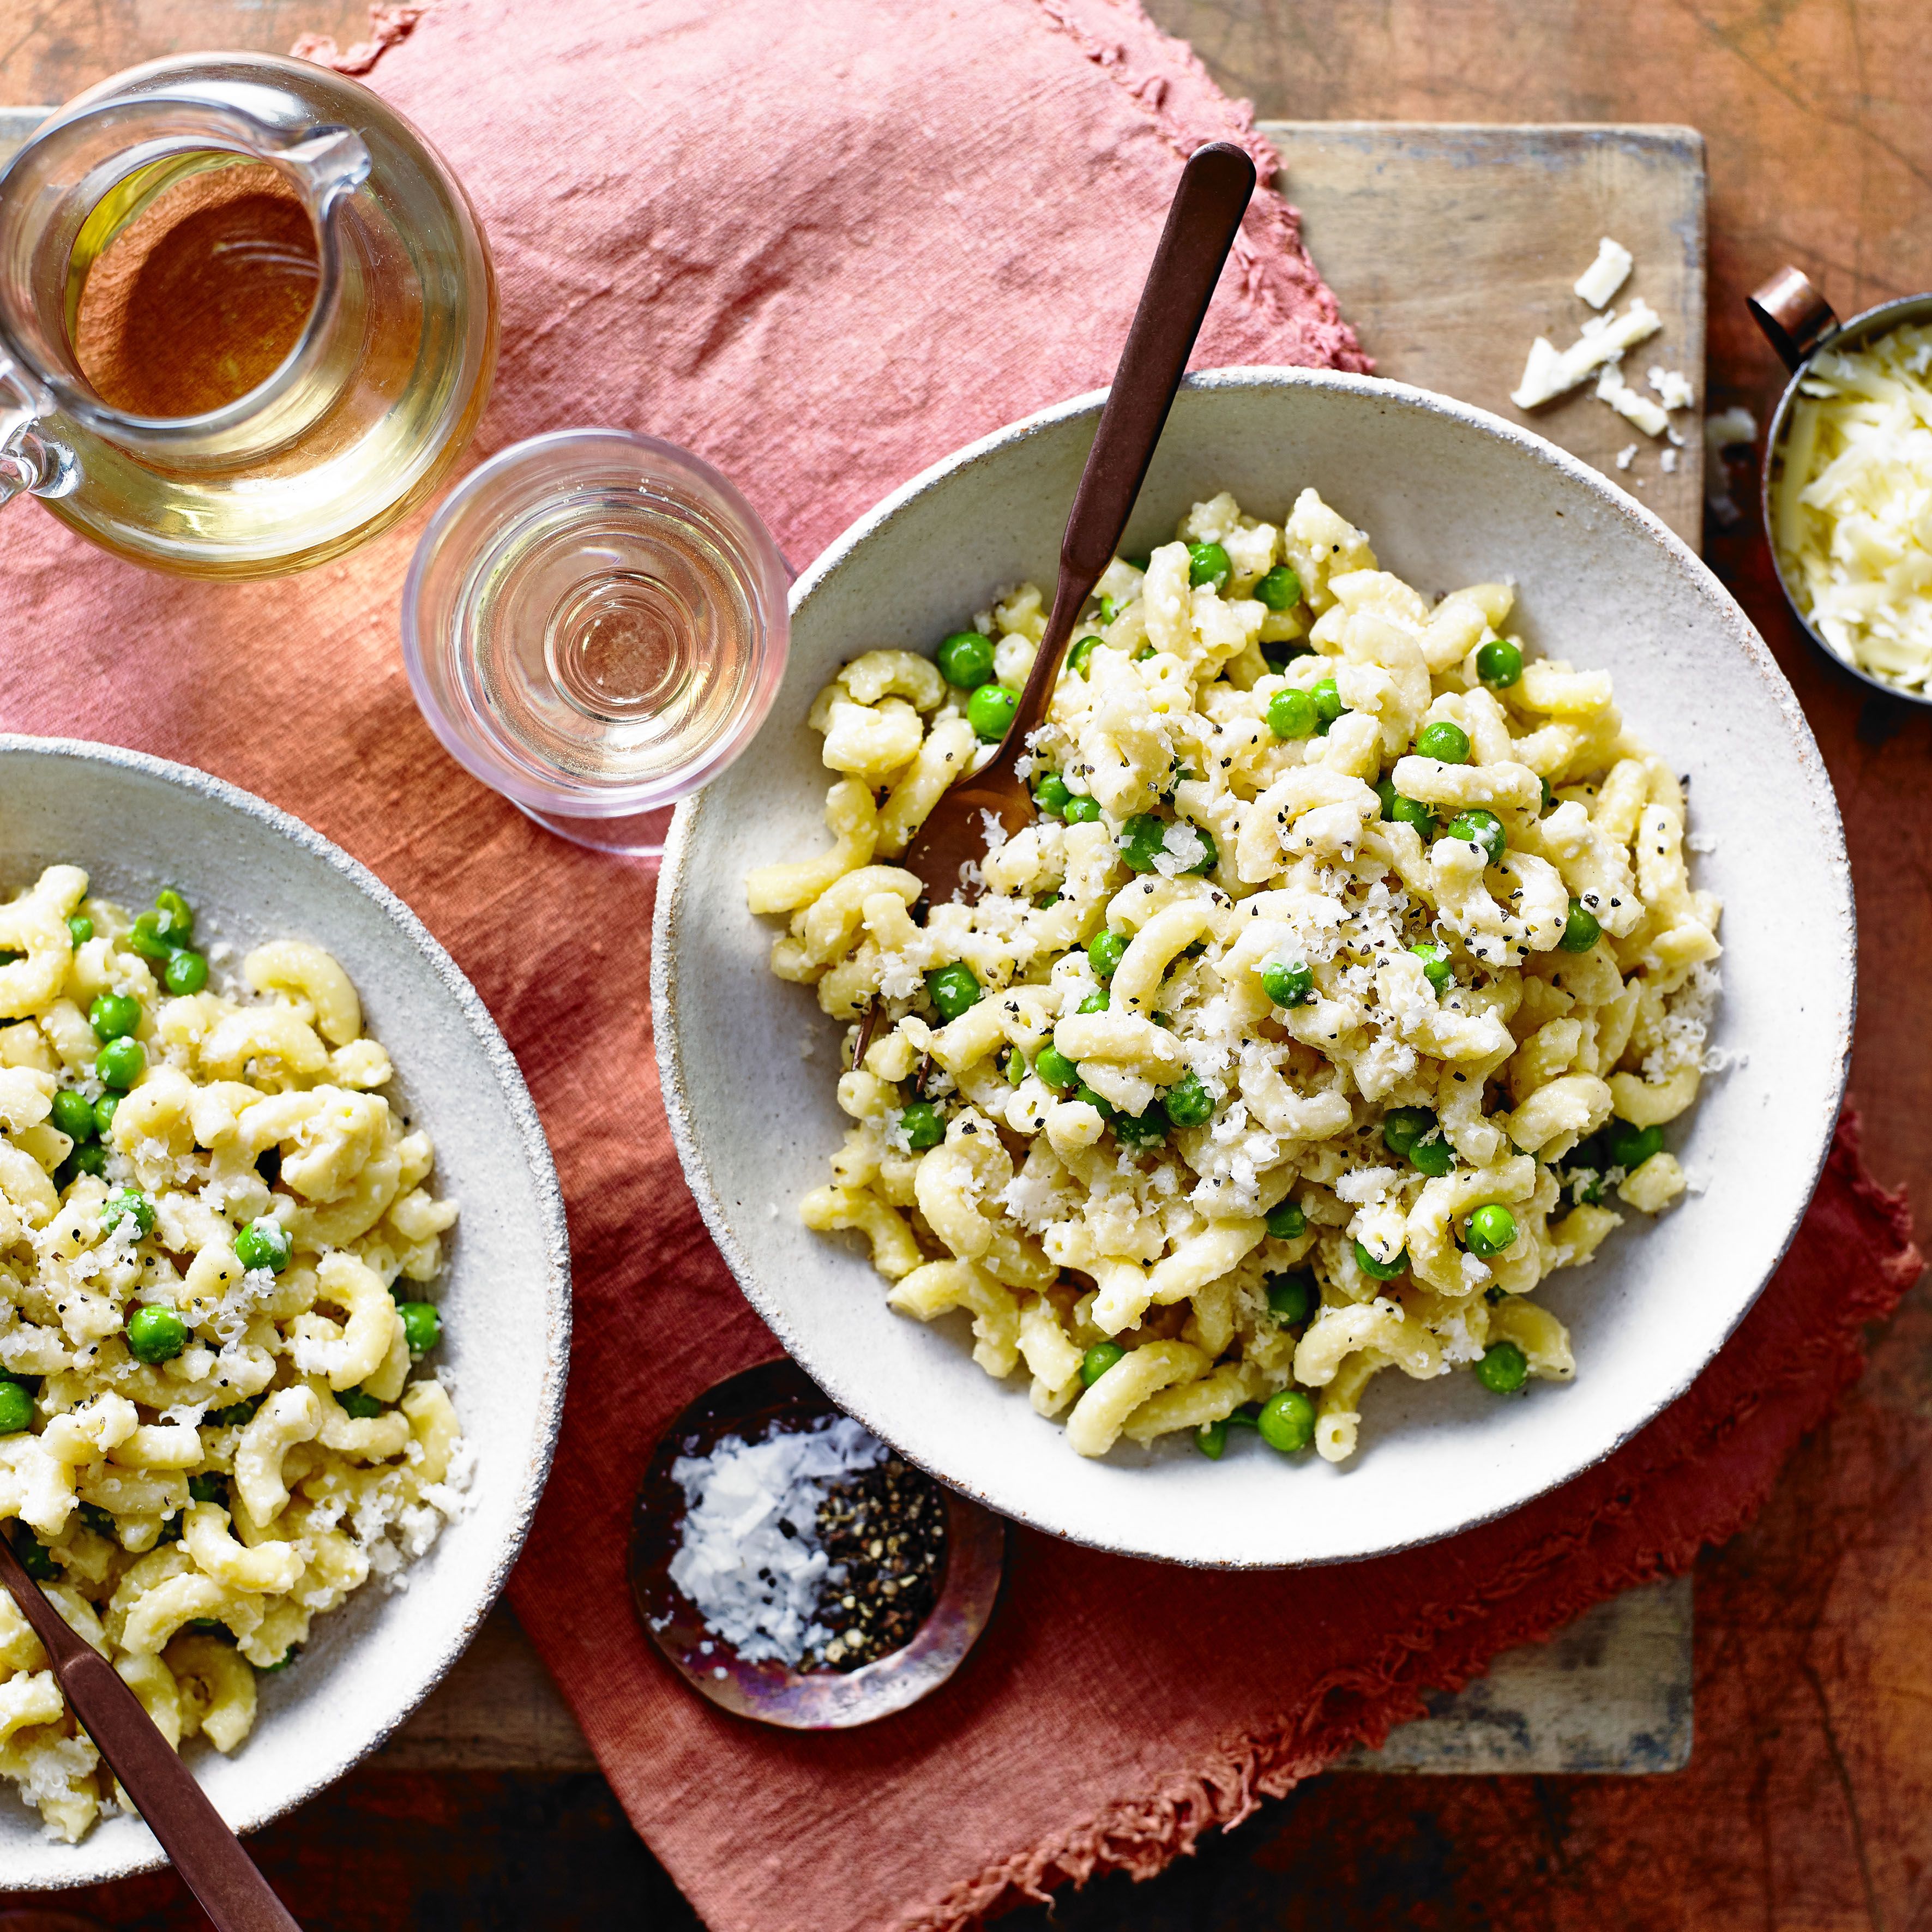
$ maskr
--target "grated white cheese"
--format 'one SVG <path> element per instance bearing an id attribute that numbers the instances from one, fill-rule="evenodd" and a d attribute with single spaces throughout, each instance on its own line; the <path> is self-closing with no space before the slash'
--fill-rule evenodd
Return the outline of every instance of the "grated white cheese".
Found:
<path id="1" fill-rule="evenodd" d="M 1510 398 L 1520 409 L 1531 410 L 1564 394 L 1586 380 L 1593 371 L 1662 328 L 1661 318 L 1640 296 L 1620 317 L 1612 310 L 1584 323 L 1579 340 L 1560 352 L 1544 338 L 1538 336 L 1532 344 L 1521 382 Z"/>
<path id="2" fill-rule="evenodd" d="M 1661 436 L 1668 427 L 1668 418 L 1662 408 L 1624 382 L 1619 364 L 1613 362 L 1604 368 L 1595 390 L 1596 396 L 1646 434 L 1654 437 Z"/>
<path id="3" fill-rule="evenodd" d="M 1639 452 L 1640 445 L 1633 442 L 1619 451 L 1615 458 L 1616 466 L 1619 470 L 1628 470 Z"/>
<path id="4" fill-rule="evenodd" d="M 1694 388 L 1689 378 L 1684 373 L 1653 364 L 1647 370 L 1647 380 L 1667 411 L 1690 408 L 1694 402 Z"/>
<path id="5" fill-rule="evenodd" d="M 1808 366 L 1781 446 L 1782 469 L 1772 494 L 1773 536 L 1784 575 L 1811 626 L 1845 663 L 1908 691 L 1932 690 L 1932 326 L 1895 328 L 1860 351 L 1820 352 Z"/>
<path id="6" fill-rule="evenodd" d="M 836 1634 L 818 1619 L 824 1585 L 843 1581 L 843 1565 L 831 1565 L 816 1532 L 817 1518 L 826 1497 L 826 1480 L 876 1466 L 887 1454 L 885 1445 L 852 1418 L 841 1417 L 808 1430 L 784 1430 L 775 1423 L 764 1441 L 749 1444 L 736 1435 L 724 1438 L 707 1456 L 682 1456 L 670 1472 L 686 1495 L 680 1547 L 668 1565 L 671 1580 L 703 1616 L 706 1628 L 726 1640 L 746 1662 L 779 1661 L 795 1667 L 808 1652 L 832 1642 Z"/>
<path id="7" fill-rule="evenodd" d="M 1676 449 L 1667 447 L 1661 454 L 1660 466 L 1665 473 L 1675 473 L 1678 466 L 1678 454 Z"/>
<path id="8" fill-rule="evenodd" d="M 1596 258 L 1574 284 L 1575 294 L 1599 310 L 1614 298 L 1632 269 L 1634 258 L 1630 250 L 1610 237 L 1601 238 Z"/>

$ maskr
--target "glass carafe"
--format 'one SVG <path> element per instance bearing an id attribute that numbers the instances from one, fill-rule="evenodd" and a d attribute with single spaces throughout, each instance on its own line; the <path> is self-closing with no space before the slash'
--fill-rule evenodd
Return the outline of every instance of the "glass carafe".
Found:
<path id="1" fill-rule="evenodd" d="M 216 53 L 157 62 L 122 74 L 80 96 L 38 132 L 0 178 L 0 502 L 28 490 L 93 542 L 139 563 L 198 577 L 244 579 L 292 572 L 340 554 L 386 527 L 430 493 L 472 434 L 494 373 L 497 332 L 495 280 L 486 242 L 461 187 L 418 132 L 365 87 L 307 62 Z"/>

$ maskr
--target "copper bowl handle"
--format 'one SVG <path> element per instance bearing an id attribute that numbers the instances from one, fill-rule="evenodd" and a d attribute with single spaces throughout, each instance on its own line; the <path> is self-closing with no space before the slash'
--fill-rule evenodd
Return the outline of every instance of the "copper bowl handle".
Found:
<path id="1" fill-rule="evenodd" d="M 1839 325 L 1834 311 L 1809 279 L 1795 267 L 1785 266 L 1748 297 L 1747 308 L 1788 369 L 1795 371 Z"/>

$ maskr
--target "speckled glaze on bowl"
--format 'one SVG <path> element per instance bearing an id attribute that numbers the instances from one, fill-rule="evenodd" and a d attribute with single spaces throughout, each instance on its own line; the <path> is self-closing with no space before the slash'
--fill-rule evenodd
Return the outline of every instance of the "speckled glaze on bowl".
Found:
<path id="1" fill-rule="evenodd" d="M 1513 1508 L 1600 1460 L 1686 1388 L 1752 1304 L 1795 1232 L 1829 1148 L 1852 1039 L 1856 935 L 1843 834 L 1827 774 L 1793 694 L 1742 612 L 1691 551 L 1634 499 L 1550 442 L 1478 410 L 1407 386 L 1326 371 L 1228 370 L 1190 380 L 1178 400 L 1123 547 L 1130 553 L 1167 538 L 1190 502 L 1226 487 L 1251 513 L 1278 520 L 1308 484 L 1372 536 L 1379 560 L 1432 596 L 1474 580 L 1514 578 L 1520 601 L 1511 626 L 1545 652 L 1610 670 L 1631 728 L 1689 778 L 1696 879 L 1724 898 L 1724 992 L 1712 1043 L 1738 1059 L 1670 1136 L 1700 1190 L 1652 1225 L 1633 1214 L 1588 1267 L 1555 1275 L 1539 1295 L 1573 1328 L 1577 1378 L 1498 1400 L 1467 1375 L 1429 1384 L 1384 1373 L 1366 1397 L 1359 1454 L 1343 1467 L 1280 1458 L 1240 1433 L 1217 1464 L 1180 1439 L 1084 1461 L 1028 1404 L 1024 1376 L 995 1384 L 970 1362 L 962 1317 L 926 1325 L 892 1315 L 856 1238 L 814 1235 L 796 1221 L 796 1199 L 822 1179 L 844 1123 L 833 1098 L 838 1033 L 808 990 L 769 976 L 772 927 L 746 913 L 742 879 L 752 866 L 821 851 L 826 772 L 805 712 L 842 661 L 872 646 L 929 650 L 1002 584 L 1052 581 L 1061 529 L 1102 398 L 1079 398 L 970 447 L 908 484 L 836 541 L 794 586 L 791 663 L 759 750 L 678 810 L 658 897 L 652 993 L 665 1102 L 686 1172 L 709 1226 L 751 1301 L 821 1388 L 904 1454 L 997 1510 L 1053 1534 L 1125 1553 L 1200 1565 L 1268 1568 L 1362 1558 L 1438 1538 Z"/>
<path id="2" fill-rule="evenodd" d="M 461 1653 L 497 1595 L 520 1548 L 548 1472 L 562 1408 L 571 1324 L 568 1256 L 562 1200 L 549 1150 L 518 1068 L 482 1000 L 454 962 L 404 903 L 340 848 L 262 800 L 195 770 L 105 745 L 0 735 L 0 884 L 10 891 L 56 860 L 84 866 L 97 893 L 138 908 L 164 883 L 178 886 L 196 910 L 200 932 L 243 950 L 274 936 L 313 939 L 338 957 L 358 988 L 368 1030 L 392 1051 L 402 1107 L 436 1142 L 437 1188 L 462 1209 L 436 1298 L 446 1318 L 439 1356 L 478 1458 L 468 1510 L 408 1573 L 409 1588 L 389 1594 L 374 1582 L 317 1622 L 297 1664 L 286 1673 L 258 1678 L 261 1708 L 254 1732 L 230 1759 L 190 1744 L 188 1758 L 224 1816 L 243 1832 L 265 1824 L 341 1776 L 403 1722 Z M 76 1846 L 50 1840 L 10 1785 L 0 1791 L 0 1888 L 22 1890 L 98 1882 L 161 1864 L 160 1847 L 137 1816 L 104 1819 Z"/>

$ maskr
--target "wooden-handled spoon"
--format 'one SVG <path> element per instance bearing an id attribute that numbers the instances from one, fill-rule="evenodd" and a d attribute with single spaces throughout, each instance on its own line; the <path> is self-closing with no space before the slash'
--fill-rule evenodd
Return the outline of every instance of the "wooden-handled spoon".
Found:
<path id="1" fill-rule="evenodd" d="M 300 1928 L 266 1883 L 236 1837 L 113 1666 L 71 1628 L 28 1574 L 5 1537 L 0 1534 L 0 1580 L 44 1646 L 68 1703 L 218 1932 L 300 1932 Z"/>
<path id="2" fill-rule="evenodd" d="M 1195 152 L 1185 166 L 1108 397 L 1065 530 L 1052 613 L 1013 719 L 997 755 L 980 771 L 955 783 L 928 815 L 902 863 L 924 882 L 929 904 L 977 896 L 968 884 L 986 852 L 986 813 L 992 813 L 1010 837 L 1034 820 L 1035 803 L 1013 766 L 1045 715 L 1082 607 L 1113 556 L 1139 490 L 1255 182 L 1255 166 L 1246 152 L 1231 143 L 1213 142 Z"/>

